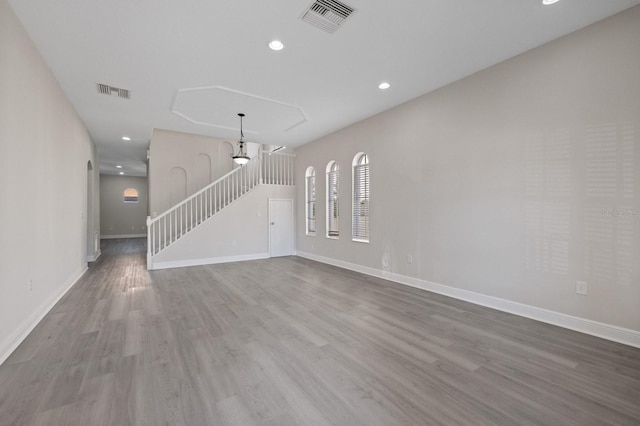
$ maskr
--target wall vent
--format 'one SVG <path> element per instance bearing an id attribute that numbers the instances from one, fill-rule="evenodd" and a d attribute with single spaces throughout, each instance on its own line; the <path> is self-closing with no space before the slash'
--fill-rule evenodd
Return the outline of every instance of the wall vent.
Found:
<path id="1" fill-rule="evenodd" d="M 118 97 L 126 99 L 130 99 L 130 91 L 126 89 L 123 89 L 103 84 L 98 83 L 97 86 L 99 93 L 107 95 L 112 96 Z"/>
<path id="2" fill-rule="evenodd" d="M 316 0 L 302 15 L 300 19 L 328 33 L 333 34 L 341 25 L 355 10 L 355 9 L 336 0 Z"/>

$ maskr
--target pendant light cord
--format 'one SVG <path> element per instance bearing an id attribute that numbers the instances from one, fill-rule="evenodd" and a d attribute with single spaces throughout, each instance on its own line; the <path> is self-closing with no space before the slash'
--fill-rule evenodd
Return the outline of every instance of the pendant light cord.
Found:
<path id="1" fill-rule="evenodd" d="M 238 116 L 240 116 L 241 126 L 241 137 L 240 141 L 243 142 L 244 142 L 243 125 L 243 117 L 246 115 L 242 113 L 238 113 Z"/>

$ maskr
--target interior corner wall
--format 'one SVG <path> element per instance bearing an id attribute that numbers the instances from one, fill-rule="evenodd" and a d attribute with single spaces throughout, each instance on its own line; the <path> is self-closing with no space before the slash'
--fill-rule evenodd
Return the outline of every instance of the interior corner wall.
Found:
<path id="1" fill-rule="evenodd" d="M 444 87 L 297 149 L 296 176 L 303 183 L 307 166 L 316 167 L 317 236 L 305 236 L 304 184 L 297 187 L 297 252 L 323 259 L 440 285 L 459 291 L 503 300 L 629 330 L 640 331 L 640 82 L 640 7 L 636 7 Z M 369 154 L 371 179 L 370 212 L 370 244 L 351 242 L 351 163 L 357 152 Z M 326 239 L 326 165 L 332 159 L 340 165 L 340 240 Z M 587 296 L 576 295 L 576 280 L 588 282 Z"/>
<path id="2" fill-rule="evenodd" d="M 150 143 L 150 155 L 148 171 L 149 209 L 149 215 L 153 217 L 167 210 L 181 200 L 172 200 L 172 193 L 175 189 L 176 183 L 172 181 L 172 171 L 179 170 L 184 181 L 180 183 L 184 190 L 184 197 L 194 194 L 203 187 L 223 176 L 232 170 L 233 163 L 230 157 L 234 146 L 228 142 L 210 137 L 158 129 L 154 129 Z M 204 176 L 202 165 L 203 159 L 209 162 L 210 172 L 208 176 Z"/>
<path id="3" fill-rule="evenodd" d="M 220 211 L 214 216 L 174 242 L 158 254 L 153 257 L 153 269 L 159 269 L 265 258 L 270 256 L 269 237 L 269 199 L 295 199 L 295 188 L 291 186 L 277 185 L 259 185 Z"/>
<path id="4" fill-rule="evenodd" d="M 0 0 L 0 127 L 0 266 L 0 363 L 7 356 L 87 268 L 88 236 L 98 232 L 99 217 L 97 195 L 99 190 L 97 173 L 89 180 L 89 169 L 97 170 L 97 156 L 95 148 L 86 129 L 6 0 Z M 92 188 L 88 188 L 88 182 L 93 182 Z"/>
<path id="5" fill-rule="evenodd" d="M 100 178 L 100 200 L 101 234 L 102 238 L 121 238 L 146 236 L 147 200 L 147 177 L 142 177 L 111 175 L 102 174 Z M 135 189 L 138 193 L 138 203 L 124 202 L 124 193 L 125 189 Z"/>

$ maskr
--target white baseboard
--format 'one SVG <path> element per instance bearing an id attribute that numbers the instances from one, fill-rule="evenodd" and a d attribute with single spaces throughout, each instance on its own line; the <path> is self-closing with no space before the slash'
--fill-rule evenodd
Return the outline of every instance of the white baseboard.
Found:
<path id="1" fill-rule="evenodd" d="M 297 256 L 373 276 L 461 300 L 554 325 L 602 338 L 634 347 L 640 348 L 640 332 L 634 330 L 594 321 L 536 307 L 452 287 L 394 273 L 384 271 L 343 261 L 298 251 Z"/>
<path id="2" fill-rule="evenodd" d="M 86 265 L 73 274 L 62 286 L 62 291 L 54 295 L 50 298 L 44 301 L 16 330 L 0 342 L 0 366 L 11 354 L 33 330 L 38 324 L 55 305 L 73 286 L 83 275 L 88 269 Z"/>
<path id="3" fill-rule="evenodd" d="M 97 252 L 92 255 L 88 255 L 86 259 L 88 263 L 89 262 L 94 262 L 100 257 L 101 253 L 101 252 L 99 249 Z"/>
<path id="4" fill-rule="evenodd" d="M 252 254 L 233 256 L 218 257 L 214 258 L 193 259 L 178 261 L 155 262 L 147 268 L 150 270 L 155 270 L 175 268 L 206 265 L 224 263 L 243 261 L 265 259 L 270 257 L 268 253 L 255 253 L 257 254 Z"/>
<path id="5" fill-rule="evenodd" d="M 121 235 L 101 235 L 100 239 L 117 239 L 136 238 L 146 238 L 148 234 L 123 234 Z"/>

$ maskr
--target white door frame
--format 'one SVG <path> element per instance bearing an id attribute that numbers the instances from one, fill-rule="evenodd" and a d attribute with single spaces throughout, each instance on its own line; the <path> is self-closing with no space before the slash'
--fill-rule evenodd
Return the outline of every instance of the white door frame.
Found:
<path id="1" fill-rule="evenodd" d="M 272 215 L 272 211 L 271 207 L 272 201 L 279 202 L 288 202 L 290 206 L 291 220 L 291 230 L 290 251 L 287 255 L 295 255 L 295 222 L 294 201 L 295 200 L 291 199 L 269 198 L 269 205 L 268 209 L 269 221 L 269 236 L 268 234 L 269 242 L 269 256 L 273 258 L 272 247 L 272 225 L 274 221 Z"/>

